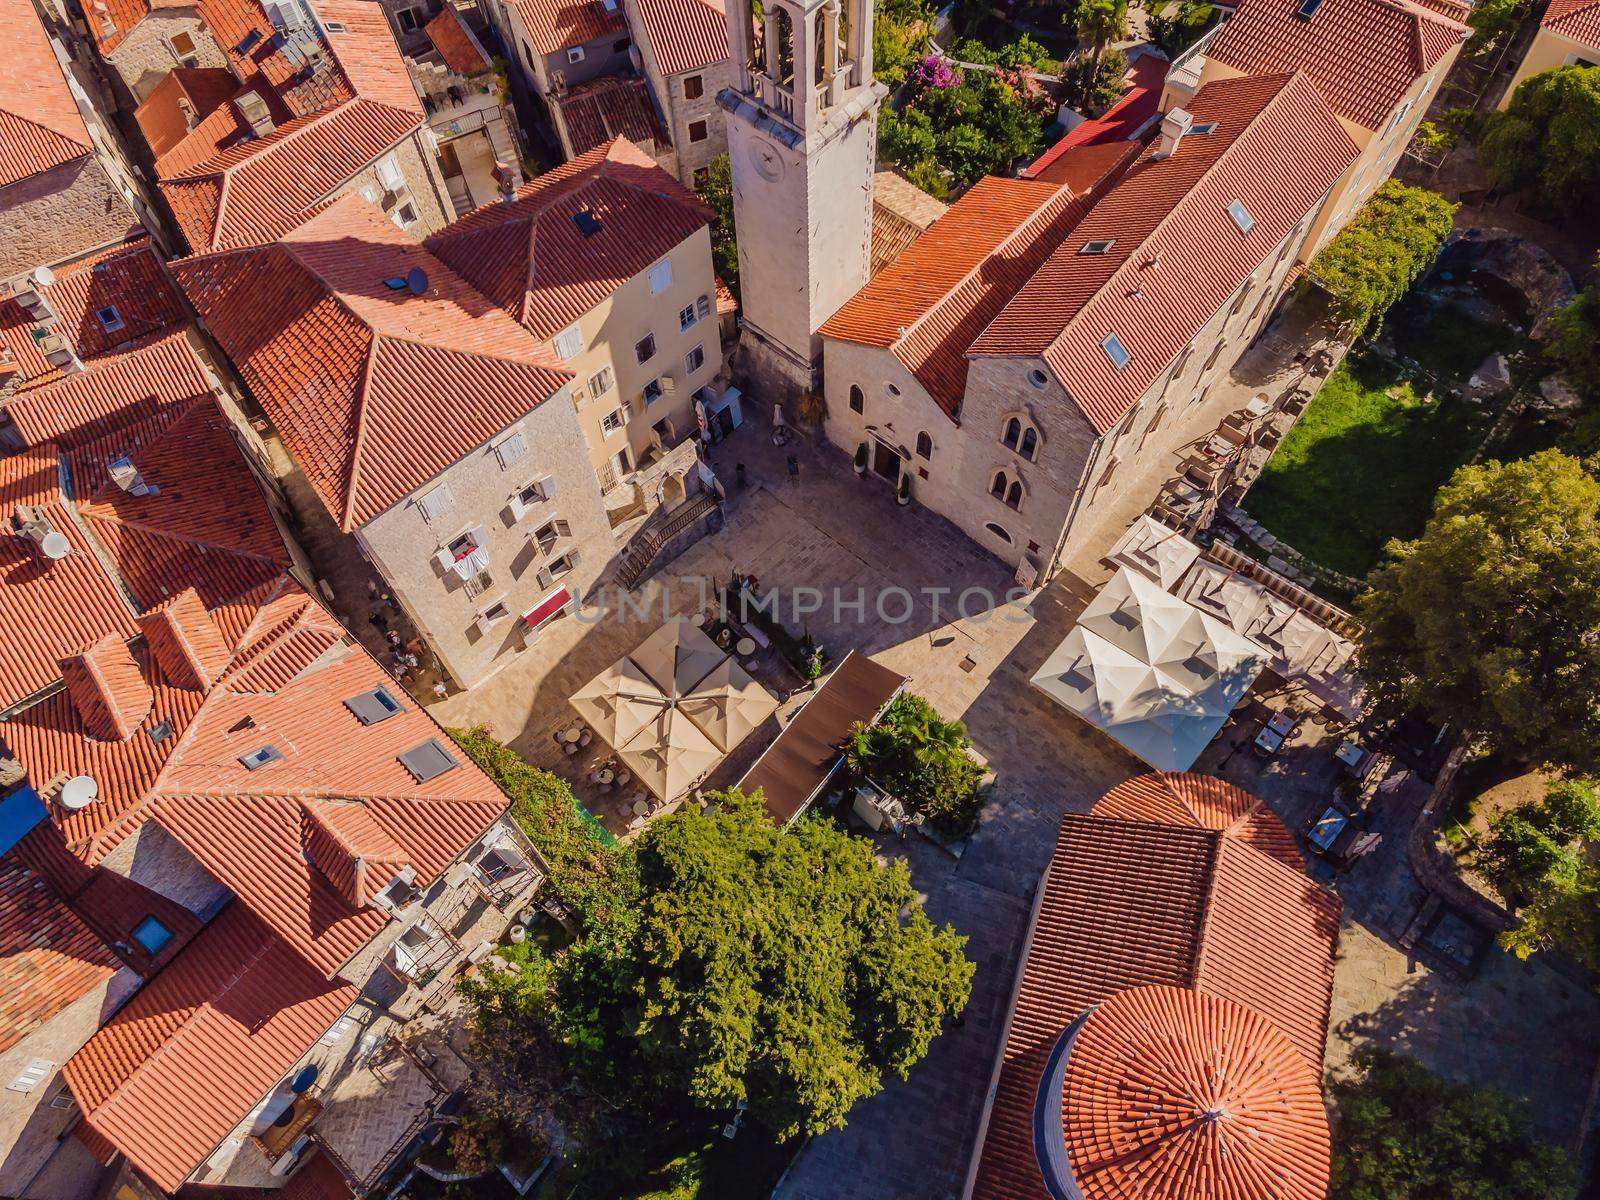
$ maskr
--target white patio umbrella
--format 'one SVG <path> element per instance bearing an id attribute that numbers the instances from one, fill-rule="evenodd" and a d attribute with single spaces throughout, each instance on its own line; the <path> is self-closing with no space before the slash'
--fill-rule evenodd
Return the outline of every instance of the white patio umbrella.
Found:
<path id="1" fill-rule="evenodd" d="M 684 618 L 674 618 L 655 631 L 628 656 L 670 698 L 680 698 L 689 694 L 727 655 L 705 634 Z"/>
<path id="2" fill-rule="evenodd" d="M 675 703 L 660 708 L 648 724 L 639 731 L 629 743 L 618 750 L 619 756 L 640 783 L 665 803 L 675 800 L 722 759 L 723 754 Z"/>
<path id="3" fill-rule="evenodd" d="M 695 688 L 694 692 L 680 700 L 678 705 L 723 753 L 729 752 L 771 715 L 779 705 L 777 699 L 756 681 L 731 657 L 718 665 Z"/>
<path id="4" fill-rule="evenodd" d="M 628 658 L 622 658 L 597 676 L 571 697 L 569 702 L 580 717 L 614 748 L 628 742 L 657 715 L 668 701 L 661 691 L 637 665 Z"/>

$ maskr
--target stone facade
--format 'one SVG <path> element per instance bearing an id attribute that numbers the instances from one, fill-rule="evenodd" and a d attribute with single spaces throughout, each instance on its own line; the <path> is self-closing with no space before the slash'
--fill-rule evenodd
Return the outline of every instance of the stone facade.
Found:
<path id="1" fill-rule="evenodd" d="M 869 475 L 887 463 L 898 475 L 910 472 L 912 498 L 938 512 L 1023 575 L 1048 578 L 1058 570 L 1096 560 L 1175 472 L 1180 449 L 1216 426 L 1226 411 L 1211 391 L 1269 319 L 1300 246 L 1320 216 L 1320 205 L 1269 255 L 1114 428 L 1101 437 L 1039 359 L 980 357 L 971 360 L 958 424 L 943 412 L 891 350 L 826 338 L 823 372 L 827 439 L 849 455 L 866 443 Z M 1017 445 L 1007 445 L 1004 436 L 1013 417 L 1018 421 Z M 877 452 L 880 443 L 900 458 L 891 463 Z M 1026 454 L 1028 429 L 1034 430 L 1033 454 Z M 1004 478 L 1001 497 L 993 495 L 996 476 Z M 1021 486 L 1016 505 L 1010 503 L 1013 482 Z"/>
<path id="2" fill-rule="evenodd" d="M 230 69 L 228 58 L 192 7 L 154 9 L 140 20 L 104 58 L 135 103 L 142 102 L 171 70 L 184 66 Z M 189 49 L 189 53 L 180 53 L 180 47 Z"/>
<path id="3" fill-rule="evenodd" d="M 677 173 L 681 182 L 693 188 L 696 177 L 715 157 L 728 151 L 728 138 L 724 114 L 717 102 L 717 96 L 733 82 L 732 60 L 727 59 L 690 71 L 664 75 L 648 38 L 641 37 L 635 40 L 637 57 L 665 119 L 666 129 L 675 149 Z M 642 31 L 645 27 L 637 0 L 625 0 L 625 11 L 631 28 Z"/>
<path id="4" fill-rule="evenodd" d="M 521 419 L 355 531 L 356 539 L 452 678 L 468 688 L 508 663 L 525 644 L 520 618 L 561 582 L 581 596 L 595 583 L 612 557 L 613 538 L 569 389 L 563 388 Z M 488 553 L 488 567 L 479 577 L 464 581 L 437 556 L 464 534 Z M 441 484 L 449 489 L 448 509 L 430 522 L 419 501 Z M 504 465 L 497 447 L 519 432 L 527 449 L 519 460 Z M 569 532 L 543 547 L 535 535 L 558 517 Z M 518 493 L 546 478 L 545 497 L 517 502 Z"/>
<path id="5" fill-rule="evenodd" d="M 749 6 L 733 3 L 727 11 L 733 80 L 717 101 L 725 111 L 739 249 L 744 332 L 740 350 L 742 368 L 762 393 L 785 399 L 816 385 L 816 364 L 822 348 L 816 330 L 867 281 L 870 258 L 872 180 L 876 157 L 876 115 L 886 90 L 872 78 L 872 26 L 870 5 L 850 0 L 849 43 L 841 47 L 837 34 L 843 14 L 825 4 L 785 0 L 767 6 L 758 39 Z M 753 39 L 760 40 L 770 61 L 791 61 L 793 76 L 781 80 L 751 60 Z M 826 49 L 826 61 L 815 61 L 819 41 Z M 835 36 L 812 36 L 825 23 Z M 781 52 L 778 41 L 787 34 L 790 46 Z"/>
<path id="6" fill-rule="evenodd" d="M 385 156 L 381 156 L 334 191 L 330 198 L 371 187 L 376 195 L 375 201 L 393 220 L 393 214 L 409 200 L 416 212 L 416 220 L 398 223 L 418 241 L 436 232 L 454 219 L 454 208 L 439 167 L 433 132 L 423 124 L 390 151 L 395 157 L 406 182 L 408 195 L 386 196 L 377 174 L 377 164 Z"/>
<path id="7" fill-rule="evenodd" d="M 0 279 L 39 267 L 41 254 L 49 258 L 48 266 L 78 258 L 94 250 L 117 243 L 141 229 L 141 223 L 124 192 L 98 158 L 88 154 L 0 189 Z"/>

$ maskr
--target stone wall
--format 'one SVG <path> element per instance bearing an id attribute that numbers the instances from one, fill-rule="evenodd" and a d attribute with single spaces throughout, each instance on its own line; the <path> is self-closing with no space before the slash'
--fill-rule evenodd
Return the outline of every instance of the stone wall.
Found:
<path id="1" fill-rule="evenodd" d="M 142 228 L 139 220 L 103 166 L 89 154 L 0 189 L 0 278 L 16 275 L 41 265 L 41 255 L 54 264 L 76 258 L 98 248 L 116 243 Z"/>
<path id="2" fill-rule="evenodd" d="M 408 233 L 419 240 L 436 232 L 454 219 L 454 212 L 439 167 L 432 131 L 424 125 L 394 147 L 393 151 L 406 181 L 418 218 L 416 222 L 405 227 Z M 353 176 L 335 191 L 335 196 L 360 190 L 370 184 L 377 189 L 382 200 L 382 187 L 377 178 L 377 164 L 384 156 L 380 155 L 374 162 Z"/>
<path id="3" fill-rule="evenodd" d="M 156 8 L 143 17 L 104 58 L 136 102 L 142 102 L 169 72 L 183 64 L 170 44 L 170 39 L 179 34 L 188 34 L 193 40 L 196 65 L 207 68 L 230 68 L 226 55 L 201 21 L 193 8 L 167 9 Z"/>

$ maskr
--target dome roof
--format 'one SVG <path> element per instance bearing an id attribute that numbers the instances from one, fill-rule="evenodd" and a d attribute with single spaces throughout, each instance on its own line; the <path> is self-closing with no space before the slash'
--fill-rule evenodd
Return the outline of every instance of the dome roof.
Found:
<path id="1" fill-rule="evenodd" d="M 1035 1148 L 1051 1194 L 1071 1200 L 1319 1200 L 1327 1193 L 1330 1165 L 1330 1134 L 1317 1074 L 1277 1026 L 1242 1005 L 1198 992 L 1163 985 L 1121 991 L 1077 1021 L 1063 1036 L 1042 1081 L 1035 1116 Z"/>

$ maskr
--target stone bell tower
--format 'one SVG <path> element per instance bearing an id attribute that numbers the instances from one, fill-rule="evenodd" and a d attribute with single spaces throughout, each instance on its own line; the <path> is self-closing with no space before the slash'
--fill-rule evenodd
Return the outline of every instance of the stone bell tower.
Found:
<path id="1" fill-rule="evenodd" d="M 744 324 L 738 361 L 765 399 L 787 400 L 820 383 L 818 328 L 868 281 L 877 112 L 887 90 L 872 77 L 872 0 L 726 0 L 733 82 L 717 99 L 726 111 Z"/>

